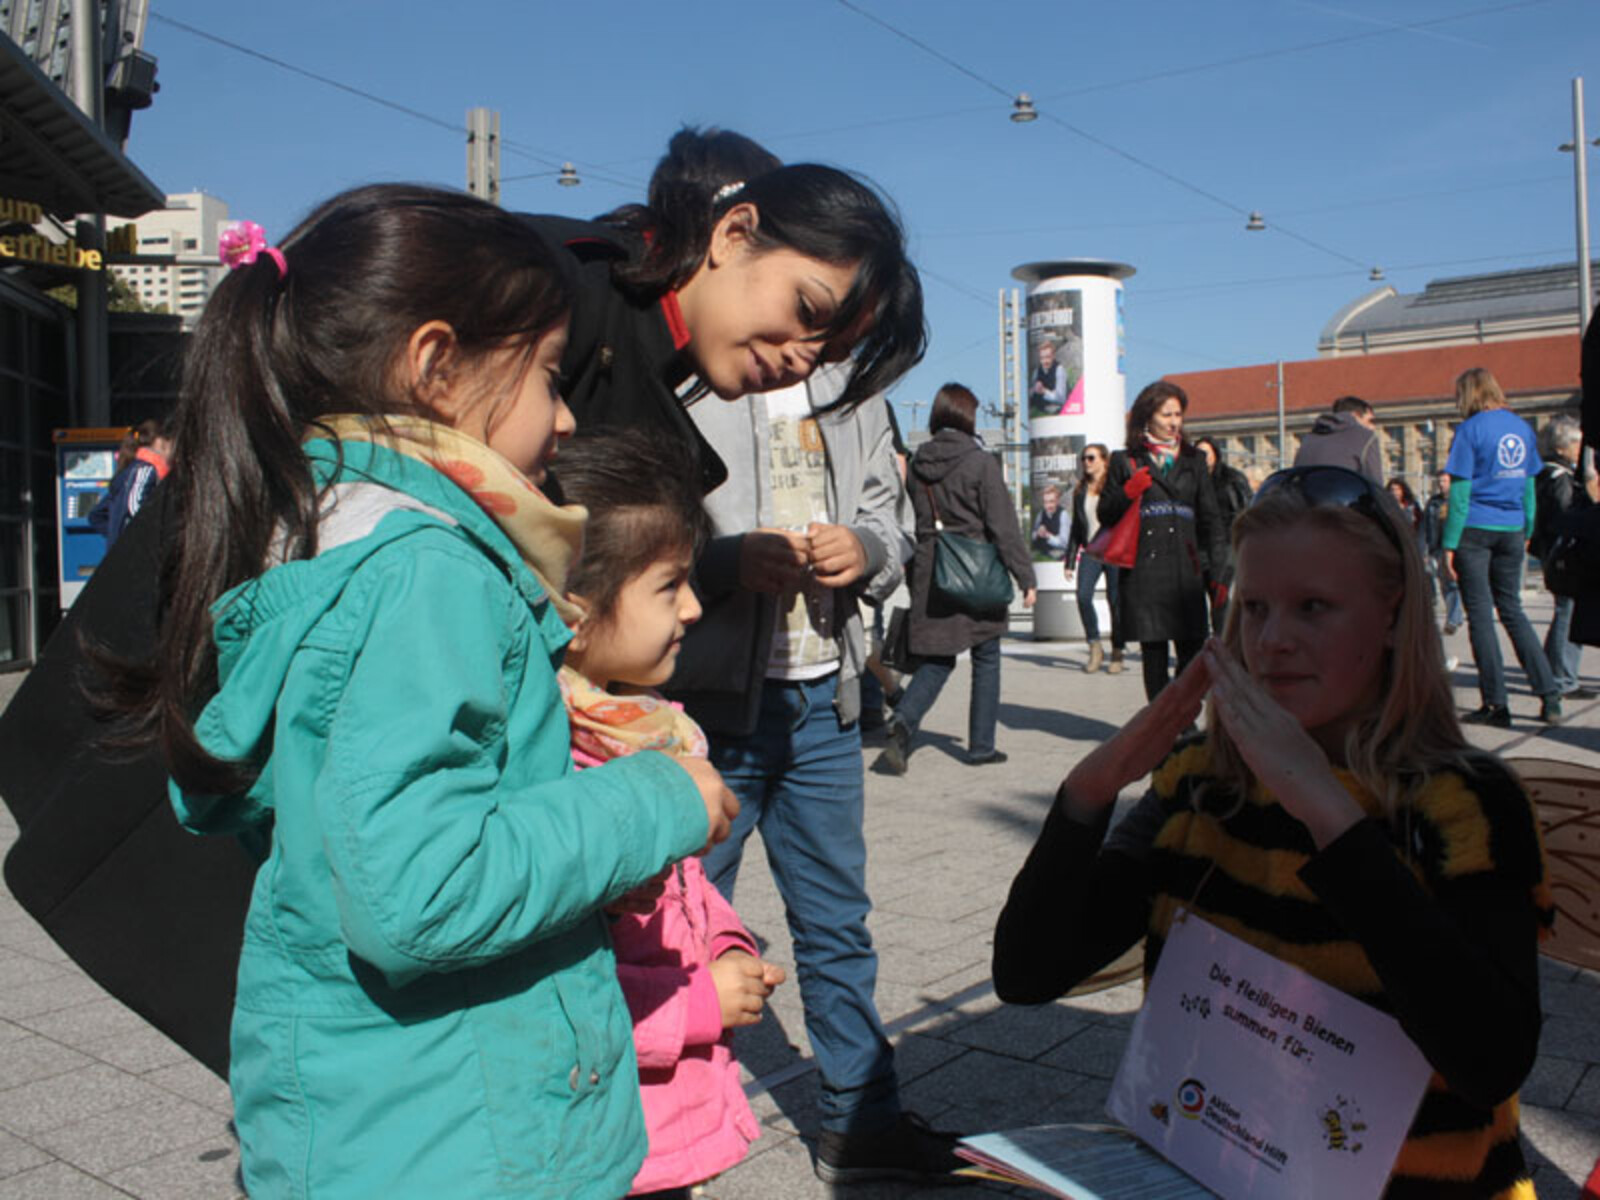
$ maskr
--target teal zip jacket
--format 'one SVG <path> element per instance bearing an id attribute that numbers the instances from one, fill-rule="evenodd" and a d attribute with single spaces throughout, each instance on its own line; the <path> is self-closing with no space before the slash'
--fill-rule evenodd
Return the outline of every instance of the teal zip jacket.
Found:
<path id="1" fill-rule="evenodd" d="M 252 1197 L 618 1197 L 626 1192 L 646 1150 L 629 1016 L 621 995 L 602 906 L 705 843 L 708 819 L 693 782 L 664 755 L 647 751 L 575 775 L 555 669 L 569 634 L 507 538 L 462 490 L 425 464 L 370 445 L 350 445 L 322 523 L 319 556 L 276 566 L 224 596 L 215 607 L 220 687 L 196 725 L 209 751 L 262 766 L 247 795 L 209 798 L 171 789 L 180 820 L 193 830 L 271 837 L 255 882 L 239 968 L 230 1072 L 247 1189 Z M 314 441 L 307 449 L 322 482 L 336 477 L 332 445 Z"/>

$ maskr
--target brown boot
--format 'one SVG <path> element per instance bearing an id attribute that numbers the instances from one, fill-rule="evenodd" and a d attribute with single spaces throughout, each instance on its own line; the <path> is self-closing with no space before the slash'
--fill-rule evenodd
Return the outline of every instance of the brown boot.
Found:
<path id="1" fill-rule="evenodd" d="M 1085 669 L 1087 673 L 1097 673 L 1102 667 L 1104 660 L 1104 654 L 1101 644 L 1098 640 L 1090 640 L 1088 659 Z"/>

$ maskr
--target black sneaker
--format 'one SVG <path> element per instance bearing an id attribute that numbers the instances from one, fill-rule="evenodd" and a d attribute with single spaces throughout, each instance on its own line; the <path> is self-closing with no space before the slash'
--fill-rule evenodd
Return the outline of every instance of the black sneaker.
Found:
<path id="1" fill-rule="evenodd" d="M 1002 764 L 1008 761 L 1008 755 L 1004 752 L 997 749 L 981 755 L 968 754 L 965 759 L 967 765 L 978 766 L 996 764 Z"/>
<path id="2" fill-rule="evenodd" d="M 1588 687 L 1578 686 L 1562 694 L 1562 698 L 1577 701 L 1585 701 L 1600 698 L 1600 691 Z"/>
<path id="3" fill-rule="evenodd" d="M 831 1185 L 890 1180 L 913 1182 L 962 1182 L 953 1172 L 969 1164 L 954 1152 L 960 1135 L 931 1129 L 919 1115 L 905 1111 L 892 1126 L 875 1133 L 849 1134 L 823 1131 L 818 1139 L 814 1170 L 819 1179 Z"/>
<path id="4" fill-rule="evenodd" d="M 1461 723 L 1469 725 L 1484 725 L 1499 728 L 1511 728 L 1512 722 L 1509 710 L 1506 706 L 1493 706 L 1485 704 L 1476 710 L 1461 717 Z"/>
<path id="5" fill-rule="evenodd" d="M 891 716 L 886 726 L 887 741 L 880 760 L 889 772 L 896 775 L 902 775 L 906 772 L 908 760 L 911 752 L 911 733 L 904 724 Z"/>

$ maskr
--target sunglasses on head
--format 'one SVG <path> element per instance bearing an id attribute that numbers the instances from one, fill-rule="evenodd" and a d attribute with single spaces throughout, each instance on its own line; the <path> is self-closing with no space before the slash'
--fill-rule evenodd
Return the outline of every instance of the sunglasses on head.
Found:
<path id="1" fill-rule="evenodd" d="M 1343 467 L 1320 465 L 1293 467 L 1273 473 L 1260 485 L 1252 504 L 1274 493 L 1287 491 L 1299 495 L 1310 507 L 1344 507 L 1360 512 L 1375 521 L 1397 553 L 1402 551 L 1393 523 L 1386 514 L 1385 503 L 1393 505 L 1394 501 L 1386 490 L 1359 473 Z"/>

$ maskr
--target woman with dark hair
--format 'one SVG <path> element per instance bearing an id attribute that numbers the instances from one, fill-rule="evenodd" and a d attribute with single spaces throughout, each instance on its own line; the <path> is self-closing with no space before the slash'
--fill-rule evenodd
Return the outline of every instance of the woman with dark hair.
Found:
<path id="1" fill-rule="evenodd" d="M 994 746 L 1000 688 L 1000 638 L 1009 624 L 1005 611 L 979 618 L 956 610 L 933 592 L 934 561 L 938 530 L 993 543 L 1030 608 L 1034 603 L 1036 587 L 1031 559 L 997 460 L 975 437 L 978 399 L 966 386 L 951 382 L 937 392 L 928 428 L 934 437 L 920 447 L 913 459 L 907 481 L 916 518 L 916 551 L 911 570 L 910 650 L 921 659 L 889 724 L 883 763 L 894 774 L 904 774 L 919 725 L 954 669 L 957 654 L 971 650 L 972 670 L 967 763 L 974 765 L 1005 762 L 1008 757 Z"/>
<path id="2" fill-rule="evenodd" d="M 1213 587 L 1220 594 L 1228 555 L 1223 527 L 1204 456 L 1181 436 L 1188 399 L 1182 388 L 1164 380 L 1145 386 L 1128 412 L 1125 449 L 1113 453 L 1098 508 L 1101 525 L 1114 525 L 1133 503 L 1140 506 L 1137 560 L 1120 581 L 1123 635 L 1140 644 L 1146 699 L 1152 699 L 1168 682 L 1168 642 L 1174 643 L 1179 673 L 1199 651 L 1208 632 L 1207 591 Z"/>
<path id="3" fill-rule="evenodd" d="M 1105 659 L 1101 646 L 1098 617 L 1094 604 L 1096 586 L 1103 574 L 1106 582 L 1106 597 L 1111 620 L 1111 655 L 1107 673 L 1116 674 L 1122 672 L 1125 644 L 1119 609 L 1121 568 L 1082 552 L 1100 530 L 1098 504 L 1107 479 L 1110 452 L 1103 443 L 1091 443 L 1085 447 L 1082 457 L 1083 470 L 1073 491 L 1070 530 L 1063 561 L 1068 580 L 1075 584 L 1076 601 L 1089 649 L 1085 672 L 1097 673 Z"/>
<path id="4" fill-rule="evenodd" d="M 676 134 L 652 176 L 646 203 L 624 206 L 589 223 L 545 216 L 525 218 L 542 236 L 563 243 L 580 264 L 569 351 L 563 362 L 567 395 L 580 427 L 621 424 L 651 428 L 696 448 L 702 486 L 707 492 L 727 478 L 727 468 L 682 410 L 710 392 L 725 400 L 783 389 L 807 378 L 820 363 L 849 360 L 849 379 L 833 406 L 849 409 L 882 392 L 920 359 L 926 344 L 920 281 L 907 257 L 903 230 L 891 204 L 855 175 L 817 164 L 784 164 L 757 143 L 731 131 L 685 129 Z"/>

